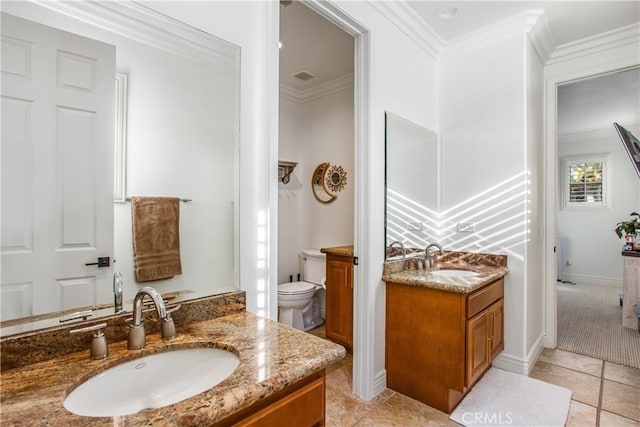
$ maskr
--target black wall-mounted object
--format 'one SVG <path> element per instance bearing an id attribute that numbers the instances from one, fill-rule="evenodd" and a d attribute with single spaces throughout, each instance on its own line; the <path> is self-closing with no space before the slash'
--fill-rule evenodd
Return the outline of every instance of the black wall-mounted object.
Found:
<path id="1" fill-rule="evenodd" d="M 640 179 L 640 141 L 629 131 L 623 127 L 616 123 L 614 123 L 614 126 L 617 131 L 630 158 L 637 175 Z"/>

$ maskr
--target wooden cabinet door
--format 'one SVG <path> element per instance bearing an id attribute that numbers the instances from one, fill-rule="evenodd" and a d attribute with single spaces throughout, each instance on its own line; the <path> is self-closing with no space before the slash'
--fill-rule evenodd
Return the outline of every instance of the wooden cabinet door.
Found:
<path id="1" fill-rule="evenodd" d="M 353 315 L 353 262 L 351 257 L 343 257 L 327 255 L 326 280 L 326 337 L 350 349 L 352 345 Z"/>
<path id="2" fill-rule="evenodd" d="M 325 425 L 325 379 L 322 377 L 265 408 L 241 421 L 234 424 L 237 427 L 251 427 L 255 426 L 266 427 L 295 426 L 308 427 Z"/>
<path id="3" fill-rule="evenodd" d="M 466 386 L 469 387 L 481 376 L 488 367 L 490 363 L 489 336 L 489 310 L 484 310 L 473 318 L 467 321 L 467 344 L 466 367 Z"/>
<path id="4" fill-rule="evenodd" d="M 490 343 L 491 361 L 504 349 L 504 300 L 500 299 L 493 304 L 489 309 Z"/>

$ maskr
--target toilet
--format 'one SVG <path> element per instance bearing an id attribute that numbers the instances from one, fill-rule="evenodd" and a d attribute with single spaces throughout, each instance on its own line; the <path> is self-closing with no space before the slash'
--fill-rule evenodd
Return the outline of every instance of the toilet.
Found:
<path id="1" fill-rule="evenodd" d="M 300 268 L 302 281 L 283 283 L 278 285 L 279 322 L 300 330 L 307 331 L 323 324 L 320 311 L 320 298 L 317 291 L 325 287 L 325 255 L 317 249 L 305 249 L 300 252 Z"/>

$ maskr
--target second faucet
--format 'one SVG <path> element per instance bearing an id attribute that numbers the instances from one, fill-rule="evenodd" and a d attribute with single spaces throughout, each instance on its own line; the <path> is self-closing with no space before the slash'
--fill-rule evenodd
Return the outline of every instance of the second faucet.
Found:
<path id="1" fill-rule="evenodd" d="M 434 262 L 434 256 L 432 252 L 431 253 L 431 249 L 435 248 L 439 250 L 440 255 L 444 254 L 443 253 L 443 250 L 441 246 L 437 243 L 432 243 L 428 245 L 427 246 L 425 250 L 425 258 L 428 271 L 429 269 L 430 271 L 433 266 Z"/>

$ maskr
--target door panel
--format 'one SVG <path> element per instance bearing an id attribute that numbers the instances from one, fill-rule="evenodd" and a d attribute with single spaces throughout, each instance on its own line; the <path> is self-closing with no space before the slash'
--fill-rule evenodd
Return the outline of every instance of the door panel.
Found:
<path id="1" fill-rule="evenodd" d="M 113 184 L 115 47 L 6 14 L 2 14 L 2 276 L 2 319 L 26 316 L 111 301 L 111 269 L 84 265 L 101 256 L 113 256 Z"/>
<path id="2" fill-rule="evenodd" d="M 466 386 L 468 387 L 472 385 L 486 369 L 490 363 L 489 340 L 489 332 L 488 311 L 486 310 L 467 322 L 467 365 Z"/>
<path id="3" fill-rule="evenodd" d="M 338 257 L 327 255 L 327 262 L 326 287 L 327 306 L 326 323 L 326 334 L 327 338 L 335 341 L 350 349 L 352 345 L 353 313 L 353 260 L 349 257 Z"/>

